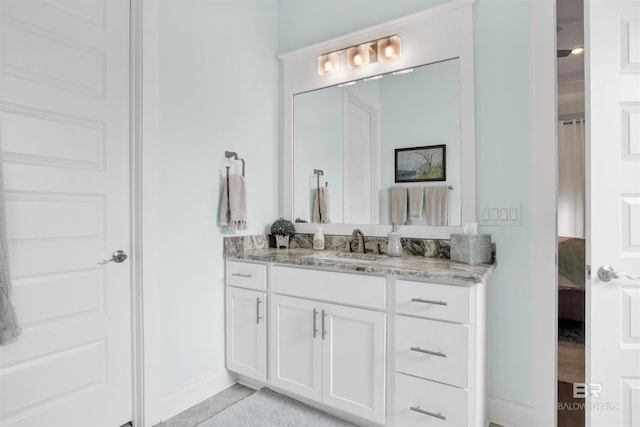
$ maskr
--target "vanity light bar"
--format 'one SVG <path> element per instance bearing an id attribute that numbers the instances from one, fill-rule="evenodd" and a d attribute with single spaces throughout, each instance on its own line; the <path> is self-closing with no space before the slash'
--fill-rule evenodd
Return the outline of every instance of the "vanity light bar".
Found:
<path id="1" fill-rule="evenodd" d="M 346 51 L 346 60 L 347 64 L 350 69 L 358 69 L 363 68 L 372 63 L 379 61 L 385 61 L 398 58 L 401 54 L 401 41 L 400 37 L 396 35 L 390 36 L 323 54 L 318 57 L 318 74 L 323 75 L 332 74 L 339 71 L 340 55 Z"/>

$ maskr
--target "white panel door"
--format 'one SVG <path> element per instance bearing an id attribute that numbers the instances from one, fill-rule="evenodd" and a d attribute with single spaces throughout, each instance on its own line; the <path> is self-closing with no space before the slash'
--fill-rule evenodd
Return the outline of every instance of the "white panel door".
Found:
<path id="1" fill-rule="evenodd" d="M 587 82 L 587 140 L 590 151 L 588 165 L 590 172 L 587 236 L 588 263 L 592 270 L 592 277 L 587 286 L 587 388 L 577 392 L 587 396 L 587 425 L 593 427 L 638 426 L 640 422 L 640 142 L 640 5 L 639 1 L 587 0 L 585 4 L 586 31 L 588 42 L 586 48 Z M 598 277 L 599 267 L 609 265 L 617 271 L 627 273 L 630 277 L 620 275 L 609 280 Z"/>
<path id="2" fill-rule="evenodd" d="M 231 287 L 226 287 L 226 297 L 227 343 L 226 347 L 227 357 L 227 368 L 232 371 L 265 382 L 267 378 L 267 368 L 266 339 L 267 335 L 265 314 L 266 308 L 266 293 Z"/>
<path id="3" fill-rule="evenodd" d="M 323 402 L 361 417 L 380 423 L 384 423 L 385 387 L 385 336 L 385 313 L 331 304 L 323 304 L 322 315 L 325 319 L 323 323 Z"/>
<path id="4" fill-rule="evenodd" d="M 272 295 L 271 299 L 269 317 L 271 335 L 270 342 L 270 380 L 273 385 L 305 397 L 320 401 L 322 395 L 321 372 L 322 364 L 320 303 L 298 298 L 294 298 L 278 295 Z"/>
<path id="5" fill-rule="evenodd" d="M 378 224 L 379 156 L 378 130 L 379 124 L 379 107 L 371 100 L 365 100 L 364 94 L 356 94 L 349 90 L 345 91 L 344 149 L 344 188 L 343 195 L 344 223 L 351 224 Z"/>
<path id="6" fill-rule="evenodd" d="M 0 140 L 2 147 L 11 273 L 14 287 L 14 305 L 24 334 L 14 343 L 0 348 L 0 425 L 9 427 L 118 426 L 131 420 L 130 262 L 101 264 L 101 260 L 110 258 L 115 250 L 129 251 L 129 0 L 0 0 Z"/>

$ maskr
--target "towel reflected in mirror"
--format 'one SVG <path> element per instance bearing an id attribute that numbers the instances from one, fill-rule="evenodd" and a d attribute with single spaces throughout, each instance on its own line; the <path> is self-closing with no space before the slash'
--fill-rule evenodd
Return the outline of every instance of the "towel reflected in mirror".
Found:
<path id="1" fill-rule="evenodd" d="M 314 199 L 313 214 L 313 223 L 330 223 L 330 206 L 329 191 L 328 186 L 320 186 L 315 190 L 316 196 Z"/>

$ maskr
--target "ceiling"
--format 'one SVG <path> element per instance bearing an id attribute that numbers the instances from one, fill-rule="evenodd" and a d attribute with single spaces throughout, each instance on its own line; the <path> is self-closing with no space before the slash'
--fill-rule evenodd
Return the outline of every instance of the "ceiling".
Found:
<path id="1" fill-rule="evenodd" d="M 557 0 L 557 25 L 559 28 L 557 35 L 557 49 L 572 49 L 576 47 L 584 47 L 584 13 L 583 0 Z M 562 58 L 557 58 L 558 85 L 562 85 L 584 81 L 584 55 L 572 55 Z"/>

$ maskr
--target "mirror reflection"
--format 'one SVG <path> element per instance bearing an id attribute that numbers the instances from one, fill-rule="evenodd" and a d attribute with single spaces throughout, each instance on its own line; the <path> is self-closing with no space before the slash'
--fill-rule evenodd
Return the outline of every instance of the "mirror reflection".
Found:
<path id="1" fill-rule="evenodd" d="M 294 217 L 297 221 L 330 223 L 371 224 L 461 225 L 459 59 L 452 59 L 345 85 L 324 88 L 294 96 Z"/>

